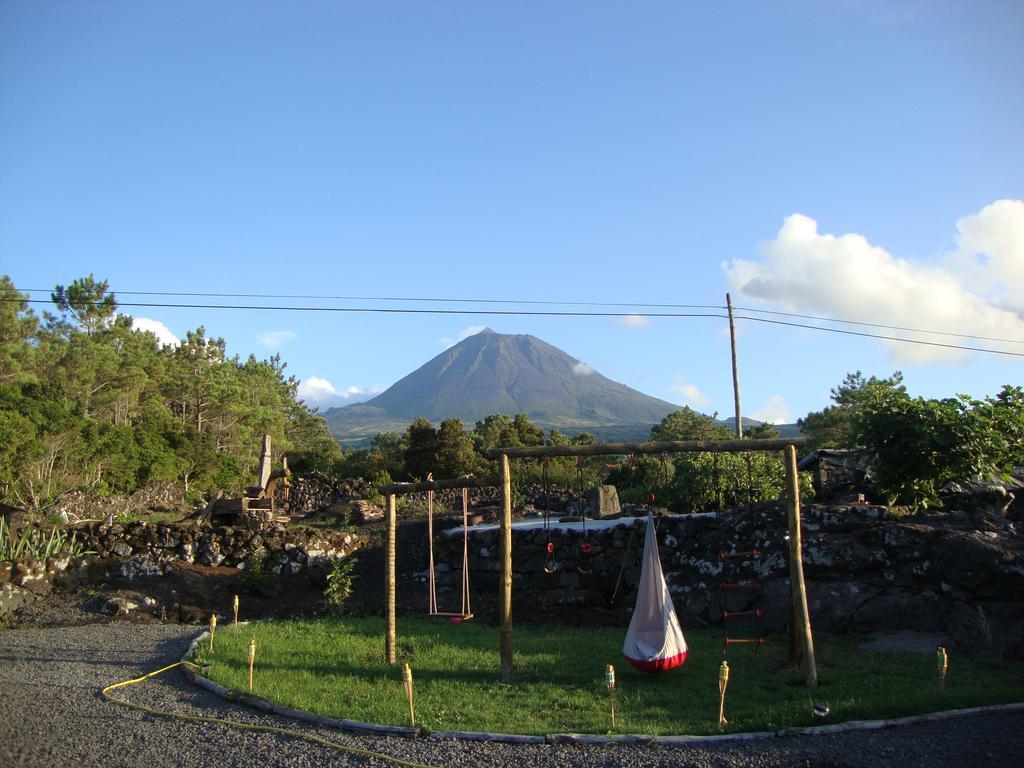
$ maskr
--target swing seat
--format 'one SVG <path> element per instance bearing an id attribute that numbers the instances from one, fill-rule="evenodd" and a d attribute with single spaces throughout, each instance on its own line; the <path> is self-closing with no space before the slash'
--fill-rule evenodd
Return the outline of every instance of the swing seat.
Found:
<path id="1" fill-rule="evenodd" d="M 636 604 L 623 647 L 624 658 L 635 668 L 652 673 L 667 671 L 685 664 L 688 653 L 688 648 L 676 615 L 661 567 L 654 527 L 653 515 L 649 513 L 647 523 L 642 569 Z"/>

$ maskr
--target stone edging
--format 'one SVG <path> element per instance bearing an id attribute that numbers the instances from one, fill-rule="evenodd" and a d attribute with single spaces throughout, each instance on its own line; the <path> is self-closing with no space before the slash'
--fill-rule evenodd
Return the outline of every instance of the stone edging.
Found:
<path id="1" fill-rule="evenodd" d="M 872 730 L 986 714 L 1024 712 L 1024 702 L 943 711 L 892 719 L 852 721 L 830 725 L 798 727 L 767 731 L 703 736 L 692 735 L 664 736 L 629 734 L 610 736 L 566 733 L 537 736 L 465 731 L 424 731 L 420 728 L 382 725 L 344 719 L 339 720 L 280 706 L 269 700 L 254 695 L 232 692 L 204 677 L 190 666 L 182 665 L 181 669 L 191 682 L 230 702 L 243 704 L 267 713 L 300 720 L 316 725 L 362 734 L 438 740 L 452 739 L 456 740 L 518 744 L 637 745 L 683 746 L 797 736 L 808 736 Z M 210 634 L 205 629 L 191 643 L 181 661 L 191 661 L 198 644 Z"/>

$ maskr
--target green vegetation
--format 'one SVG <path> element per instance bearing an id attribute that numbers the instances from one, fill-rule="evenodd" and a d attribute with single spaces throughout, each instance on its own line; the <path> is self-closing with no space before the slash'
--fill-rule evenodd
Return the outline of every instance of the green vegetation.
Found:
<path id="1" fill-rule="evenodd" d="M 12 531 L 3 518 L 0 518 L 0 561 L 39 560 L 44 561 L 52 557 L 79 557 L 92 552 L 85 550 L 85 545 L 76 539 L 75 531 L 68 534 L 59 528 L 53 527 L 48 534 L 41 528 L 34 525 L 27 526 L 19 532 Z"/>
<path id="2" fill-rule="evenodd" d="M 1006 385 L 995 397 L 976 400 L 963 396 L 942 399 L 912 398 L 906 391 L 900 371 L 888 379 L 865 378 L 859 373 L 849 374 L 841 385 L 831 391 L 836 405 L 809 415 L 799 423 L 817 446 L 865 448 L 870 458 L 876 487 L 891 503 L 922 507 L 937 504 L 940 487 L 951 481 L 1000 481 L 1024 462 L 1024 388 Z"/>
<path id="3" fill-rule="evenodd" d="M 683 453 L 661 457 L 645 456 L 638 458 L 635 465 L 624 460 L 606 481 L 617 486 L 622 501 L 640 504 L 648 493 L 655 493 L 657 503 L 678 512 L 697 512 L 781 498 L 785 487 L 785 472 L 779 452 L 767 453 L 753 451 L 745 453 Z M 703 440 L 735 440 L 734 434 L 712 416 L 703 415 L 687 407 L 668 416 L 651 429 L 651 441 Z M 811 493 L 809 478 L 801 477 L 803 496 Z M 756 432 L 763 437 L 773 437 L 771 429 Z M 749 437 L 752 444 L 759 438 Z"/>
<path id="4" fill-rule="evenodd" d="M 329 468 L 340 459 L 340 450 L 321 417 L 294 400 L 298 381 L 284 375 L 285 366 L 277 356 L 263 361 L 228 356 L 224 340 L 208 337 L 203 326 L 189 332 L 178 347 L 161 347 L 153 334 L 132 330 L 132 318 L 118 312 L 116 299 L 105 283 L 90 276 L 56 288 L 52 295 L 56 311 L 37 316 L 7 276 L 0 276 L 0 500 L 38 511 L 63 492 L 77 487 L 95 495 L 127 494 L 146 483 L 163 480 L 178 483 L 190 501 L 219 488 L 233 494 L 251 483 L 264 431 L 270 433 L 276 448 L 289 451 L 293 469 Z"/>
<path id="5" fill-rule="evenodd" d="M 267 550 L 261 548 L 254 551 L 245 563 L 245 567 L 239 575 L 239 581 L 248 591 L 257 591 L 268 588 L 277 583 L 277 576 L 268 569 L 267 560 Z"/>
<path id="6" fill-rule="evenodd" d="M 603 676 L 606 663 L 614 664 L 617 674 L 618 732 L 656 734 L 718 734 L 718 669 L 721 659 L 721 632 L 708 630 L 686 632 L 691 656 L 680 670 L 653 676 L 630 668 L 621 657 L 623 629 L 520 627 L 516 629 L 515 685 L 499 683 L 499 629 L 474 622 L 460 625 L 403 617 L 398 624 L 399 662 L 408 662 L 414 671 L 417 723 L 431 730 L 480 730 L 531 734 L 609 731 L 608 698 Z M 938 710 L 1017 701 L 1024 686 L 1024 664 L 996 658 L 955 658 L 944 693 L 939 692 L 933 655 L 865 652 L 857 648 L 864 638 L 842 637 L 818 643 L 820 687 L 813 693 L 804 688 L 800 675 L 786 667 L 786 638 L 772 638 L 758 655 L 746 649 L 730 654 L 731 674 L 726 705 L 729 732 L 815 725 L 858 719 L 896 717 Z M 381 618 L 255 624 L 218 634 L 218 646 L 212 655 L 201 644 L 198 662 L 211 665 L 209 676 L 232 690 L 247 690 L 247 648 L 250 637 L 257 638 L 254 693 L 282 704 L 334 717 L 396 725 L 409 724 L 401 680 L 401 663 L 391 668 L 384 663 Z M 826 720 L 812 717 L 813 702 L 827 702 L 832 712 Z"/>
<path id="7" fill-rule="evenodd" d="M 331 613 L 340 614 L 353 590 L 353 583 L 357 577 L 354 573 L 354 569 L 358 561 L 358 556 L 351 555 L 344 558 L 337 558 L 332 561 L 330 570 L 326 576 L 327 586 L 324 592 L 325 601 Z"/>

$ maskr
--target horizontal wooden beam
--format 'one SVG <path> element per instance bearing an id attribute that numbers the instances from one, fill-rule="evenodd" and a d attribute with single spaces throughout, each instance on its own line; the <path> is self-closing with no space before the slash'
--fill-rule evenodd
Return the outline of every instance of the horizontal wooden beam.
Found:
<path id="1" fill-rule="evenodd" d="M 378 492 L 386 496 L 441 490 L 483 487 L 497 487 L 500 481 L 497 476 L 488 476 L 478 477 L 466 476 L 460 478 L 412 483 L 394 483 L 377 487 Z"/>
<path id="2" fill-rule="evenodd" d="M 676 453 L 687 452 L 755 452 L 782 451 L 788 446 L 803 447 L 809 439 L 805 437 L 786 438 L 670 441 L 636 443 L 511 447 L 500 447 L 489 450 L 484 454 L 487 459 L 494 459 L 503 454 L 511 457 L 552 457 Z"/>

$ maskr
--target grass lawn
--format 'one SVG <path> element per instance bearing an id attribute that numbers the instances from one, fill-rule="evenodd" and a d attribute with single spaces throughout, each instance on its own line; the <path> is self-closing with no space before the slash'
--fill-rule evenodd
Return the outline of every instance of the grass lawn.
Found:
<path id="1" fill-rule="evenodd" d="M 373 617 L 263 623 L 218 629 L 214 653 L 203 642 L 198 649 L 197 662 L 211 665 L 207 676 L 232 690 L 247 690 L 247 650 L 250 637 L 257 640 L 254 693 L 283 705 L 332 717 L 394 725 L 408 725 L 408 710 L 401 679 L 402 661 L 410 664 L 414 675 L 417 724 L 431 730 L 474 730 L 526 734 L 612 732 L 603 671 L 610 662 L 617 669 L 617 732 L 658 735 L 703 734 L 770 729 L 910 715 L 940 710 L 1024 700 L 1024 664 L 994 657 L 974 658 L 952 657 L 944 694 L 938 689 L 935 655 L 858 651 L 861 636 L 836 637 L 817 644 L 820 687 L 813 693 L 804 688 L 801 675 L 787 668 L 785 636 L 774 636 L 756 655 L 752 648 L 729 649 L 730 675 L 726 704 L 727 727 L 718 727 L 718 670 L 722 658 L 721 631 L 686 631 L 690 654 L 685 666 L 656 676 L 636 671 L 621 656 L 624 629 L 517 626 L 514 630 L 516 683 L 499 683 L 499 629 L 476 622 L 457 624 L 401 616 L 398 623 L 399 665 L 387 667 L 383 654 L 383 618 Z M 824 719 L 811 715 L 813 702 L 827 702 L 832 713 Z"/>

